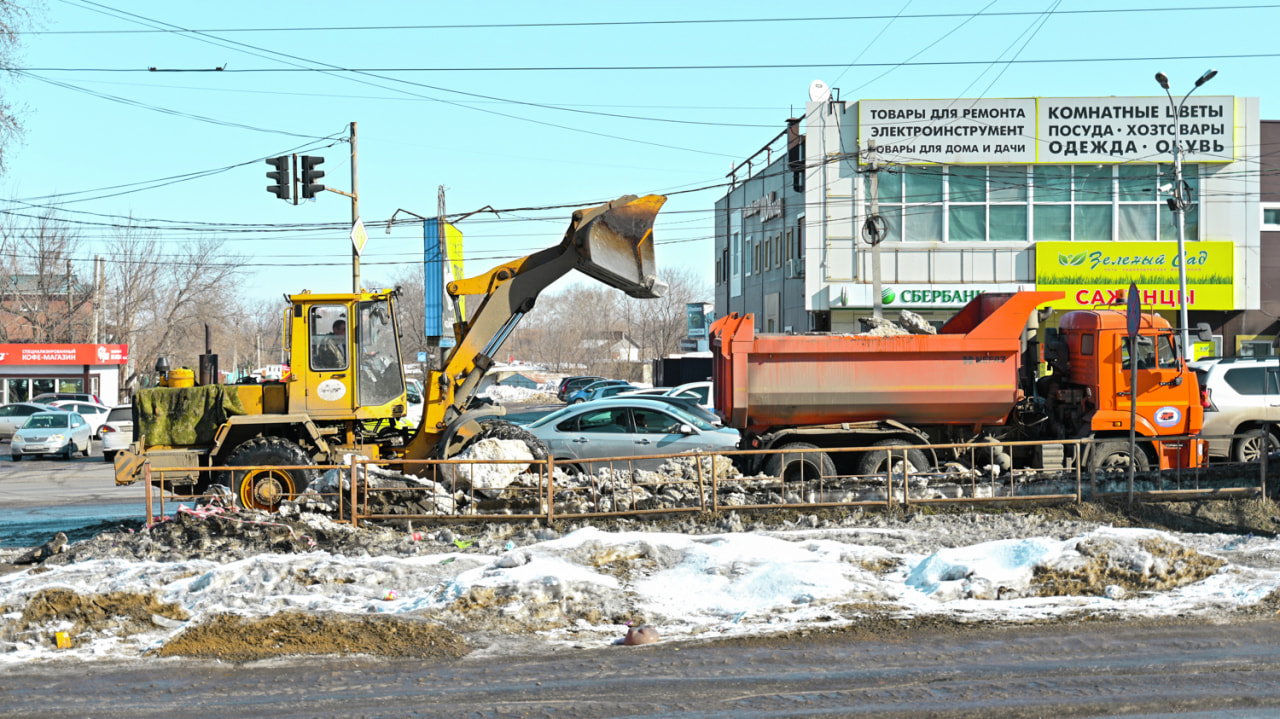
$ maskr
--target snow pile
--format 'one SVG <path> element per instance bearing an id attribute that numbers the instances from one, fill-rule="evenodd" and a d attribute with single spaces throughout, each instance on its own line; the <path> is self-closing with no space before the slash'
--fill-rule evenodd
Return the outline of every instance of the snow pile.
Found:
<path id="1" fill-rule="evenodd" d="M 538 388 L 527 388 L 511 386 L 503 386 L 494 384 L 477 394 L 480 396 L 485 397 L 500 405 L 515 404 L 528 404 L 532 403 L 547 404 L 559 402 L 556 396 L 556 388 L 541 384 Z"/>
<path id="2" fill-rule="evenodd" d="M 480 490 L 503 490 L 528 468 L 528 462 L 534 461 L 534 457 L 525 441 L 515 439 L 484 438 L 471 444 L 453 459 L 478 461 L 456 466 L 459 479 L 472 488 Z M 492 460 L 515 461 L 519 463 L 499 463 Z"/>
<path id="3" fill-rule="evenodd" d="M 315 518 L 288 528 L 272 522 L 187 515 L 146 532 L 97 536 L 31 570 L 0 576 L 0 662 L 23 662 L 52 657 L 133 658 L 162 648 L 189 628 L 209 626 L 232 614 L 250 620 L 291 612 L 367 618 L 379 615 L 426 621 L 461 636 L 484 636 L 494 652 L 542 643 L 603 647 L 625 632 L 626 623 L 658 627 L 663 640 L 757 634 L 854 623 L 876 617 L 949 616 L 959 621 L 1020 622 L 1097 615 L 1139 617 L 1218 616 L 1259 606 L 1280 586 L 1280 539 L 1089 527 L 1079 522 L 1049 524 L 1019 517 L 920 517 L 893 525 L 870 515 L 840 522 L 799 521 L 804 528 L 711 534 L 603 530 L 587 524 L 566 535 L 506 526 L 467 538 L 444 528 L 427 533 L 384 528 L 354 529 Z M 283 549 L 234 559 L 216 549 L 235 537 L 207 537 L 213 544 L 202 553 L 190 543 L 200 522 L 219 523 L 229 535 L 245 531 Z M 49 639 L 58 631 L 71 633 L 73 649 L 57 650 Z M 201 651 L 217 655 L 205 636 Z"/>

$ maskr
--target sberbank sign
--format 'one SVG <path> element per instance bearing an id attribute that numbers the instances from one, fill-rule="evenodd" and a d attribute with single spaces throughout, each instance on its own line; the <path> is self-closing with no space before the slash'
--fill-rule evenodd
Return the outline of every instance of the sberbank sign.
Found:
<path id="1" fill-rule="evenodd" d="M 983 290 L 979 289 L 920 289 L 898 288 L 884 288 L 881 294 L 882 305 L 943 305 L 966 304 L 978 295 L 982 294 Z"/>

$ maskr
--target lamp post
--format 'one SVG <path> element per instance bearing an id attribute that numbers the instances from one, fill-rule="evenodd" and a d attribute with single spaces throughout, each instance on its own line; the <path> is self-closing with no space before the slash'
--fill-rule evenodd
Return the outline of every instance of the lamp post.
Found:
<path id="1" fill-rule="evenodd" d="M 1197 79 L 1194 85 L 1179 103 L 1175 104 L 1171 94 L 1168 77 L 1162 72 L 1157 72 L 1155 78 L 1169 98 L 1174 117 L 1173 122 L 1175 134 L 1175 141 L 1172 149 L 1174 162 L 1175 181 L 1173 191 L 1173 197 L 1168 200 L 1168 205 L 1175 215 L 1179 269 L 1179 301 L 1180 311 L 1179 320 L 1183 358 L 1189 361 L 1194 359 L 1190 343 L 1187 301 L 1187 285 L 1185 261 L 1185 211 L 1187 200 L 1185 194 L 1182 170 L 1182 158 L 1180 136 L 1181 110 L 1186 101 L 1195 90 L 1217 75 L 1217 69 L 1210 69 Z"/>

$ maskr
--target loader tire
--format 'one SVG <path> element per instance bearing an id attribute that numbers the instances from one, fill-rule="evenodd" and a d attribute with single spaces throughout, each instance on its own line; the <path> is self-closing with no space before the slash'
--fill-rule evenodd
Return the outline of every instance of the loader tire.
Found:
<path id="1" fill-rule="evenodd" d="M 890 450 L 883 449 L 864 451 L 859 461 L 859 475 L 873 475 L 884 474 L 890 470 L 889 463 Z M 911 448 L 906 451 L 906 459 L 911 463 L 911 473 L 928 471 L 931 465 L 925 452 L 919 449 Z M 901 472 L 903 461 L 903 450 L 893 450 L 893 470 L 896 474 Z M 902 445 L 910 443 L 902 439 L 887 439 L 874 443 L 872 447 Z"/>
<path id="2" fill-rule="evenodd" d="M 763 467 L 766 475 L 779 477 L 785 482 L 822 479 L 835 476 L 836 469 L 830 456 L 815 445 L 803 442 L 793 442 L 773 448 L 779 452 L 770 456 Z"/>
<path id="3" fill-rule="evenodd" d="M 227 466 L 241 466 L 254 468 L 220 472 L 217 481 L 229 488 L 238 505 L 263 511 L 274 512 L 284 500 L 293 498 L 305 490 L 320 474 L 316 469 L 277 469 L 283 466 L 314 465 L 313 459 L 297 444 L 287 439 L 275 437 L 256 437 L 239 445 L 218 463 Z"/>

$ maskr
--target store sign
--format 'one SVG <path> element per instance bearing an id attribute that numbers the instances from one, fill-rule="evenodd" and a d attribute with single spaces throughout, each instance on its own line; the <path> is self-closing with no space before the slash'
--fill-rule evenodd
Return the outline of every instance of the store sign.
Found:
<path id="1" fill-rule="evenodd" d="M 988 292 L 1013 292 L 1032 289 L 1027 285 L 1001 284 L 895 284 L 882 286 L 881 303 L 885 309 L 910 309 L 961 308 L 978 295 Z M 866 309 L 873 306 L 873 289 L 871 285 L 862 283 L 849 283 L 840 285 L 832 285 L 830 305 L 831 309 L 850 308 Z"/>
<path id="2" fill-rule="evenodd" d="M 783 212 L 783 199 L 779 197 L 777 191 L 773 191 L 748 203 L 741 213 L 744 218 L 760 214 L 762 222 L 781 216 Z"/>
<path id="3" fill-rule="evenodd" d="M 1129 284 L 1136 283 L 1143 309 L 1176 309 L 1181 306 L 1179 288 L 1180 262 L 1174 242 L 1048 242 L 1036 243 L 1036 289 L 1066 291 L 1066 298 L 1048 303 L 1053 308 L 1072 309 L 1124 305 Z M 1186 248 L 1187 308 L 1201 310 L 1234 310 L 1234 244 L 1230 242 L 1188 242 Z"/>
<path id="4" fill-rule="evenodd" d="M 858 147 L 875 142 L 878 161 L 905 164 L 1048 164 L 1146 162 L 1170 162 L 1176 132 L 1180 133 L 1187 162 L 1203 163 L 1234 161 L 1235 98 L 1227 95 L 1189 98 L 1177 113 L 1165 97 L 1034 98 L 921 100 L 864 100 L 859 102 Z"/>
<path id="5" fill-rule="evenodd" d="M 128 362 L 128 345 L 118 344 L 0 344 L 0 365 L 120 365 Z"/>

